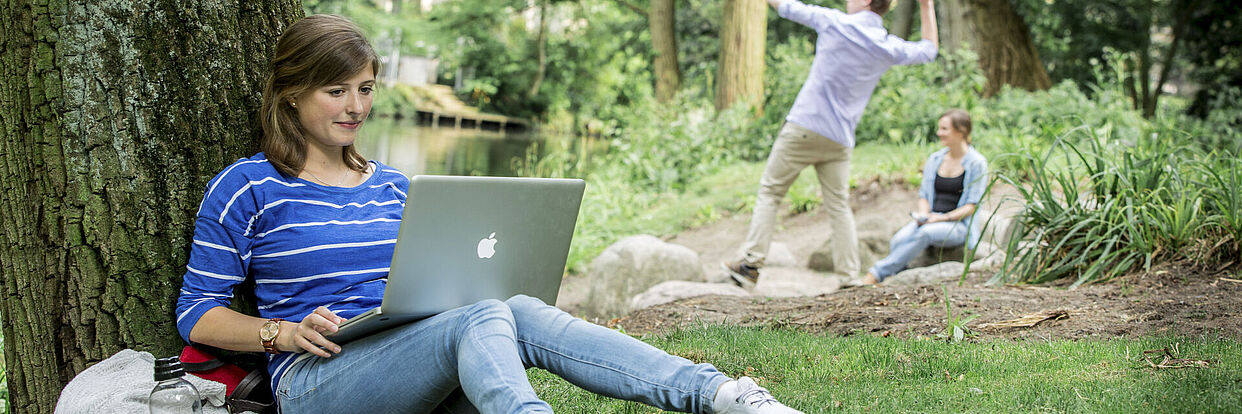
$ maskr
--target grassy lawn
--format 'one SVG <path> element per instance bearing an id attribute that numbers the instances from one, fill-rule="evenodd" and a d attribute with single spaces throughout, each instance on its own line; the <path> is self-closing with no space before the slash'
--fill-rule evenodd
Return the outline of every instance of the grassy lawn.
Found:
<path id="1" fill-rule="evenodd" d="M 1242 405 L 1242 343 L 1232 339 L 1147 338 L 1094 341 L 1019 341 L 997 340 L 951 344 L 938 340 L 902 340 L 863 335 L 837 337 L 782 330 L 712 326 L 679 331 L 663 336 L 641 338 L 651 344 L 697 362 L 711 362 L 729 376 L 751 375 L 788 405 L 810 413 L 831 412 L 1236 412 Z M 622 402 L 589 394 L 546 372 L 530 370 L 535 389 L 559 412 L 652 413 L 661 411 L 635 403 Z M 1211 361 L 1208 368 L 1154 369 L 1143 360 L 1145 350 L 1161 348 L 1177 344 L 1181 358 Z"/>

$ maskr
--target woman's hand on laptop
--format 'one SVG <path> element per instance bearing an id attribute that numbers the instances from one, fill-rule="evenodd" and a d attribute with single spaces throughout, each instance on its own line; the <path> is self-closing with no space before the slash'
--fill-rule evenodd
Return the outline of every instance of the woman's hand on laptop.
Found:
<path id="1" fill-rule="evenodd" d="M 308 351 L 316 355 L 327 358 L 341 351 L 340 346 L 328 340 L 323 336 L 323 332 L 337 332 L 339 324 L 345 320 L 323 306 L 319 306 L 315 311 L 308 315 L 300 323 L 287 322 L 278 333 L 277 342 L 279 349 L 294 352 Z"/>

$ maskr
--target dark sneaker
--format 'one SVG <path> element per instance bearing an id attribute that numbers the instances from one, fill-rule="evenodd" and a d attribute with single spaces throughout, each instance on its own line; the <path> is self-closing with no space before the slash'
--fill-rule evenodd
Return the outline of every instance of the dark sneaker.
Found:
<path id="1" fill-rule="evenodd" d="M 738 286 L 745 288 L 752 288 L 756 285 L 759 274 L 759 269 L 746 264 L 740 261 L 729 261 L 720 263 L 726 272 Z"/>

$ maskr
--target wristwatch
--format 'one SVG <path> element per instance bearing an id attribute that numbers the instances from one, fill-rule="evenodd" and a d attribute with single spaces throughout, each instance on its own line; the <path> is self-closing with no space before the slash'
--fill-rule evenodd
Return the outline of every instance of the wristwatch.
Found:
<path id="1" fill-rule="evenodd" d="M 267 353 L 276 354 L 281 353 L 277 350 L 274 342 L 278 335 L 283 318 L 271 318 L 261 327 L 259 332 L 262 345 L 264 349 Z"/>

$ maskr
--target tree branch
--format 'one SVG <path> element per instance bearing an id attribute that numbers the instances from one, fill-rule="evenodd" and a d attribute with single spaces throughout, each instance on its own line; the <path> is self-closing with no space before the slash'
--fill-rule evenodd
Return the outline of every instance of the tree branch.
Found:
<path id="1" fill-rule="evenodd" d="M 633 4 L 625 0 L 616 0 L 617 3 L 643 16 L 644 17 L 648 17 L 648 12 L 644 9 Z"/>

